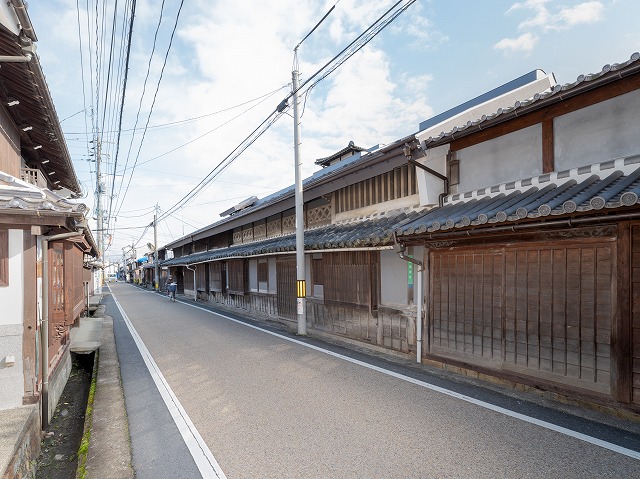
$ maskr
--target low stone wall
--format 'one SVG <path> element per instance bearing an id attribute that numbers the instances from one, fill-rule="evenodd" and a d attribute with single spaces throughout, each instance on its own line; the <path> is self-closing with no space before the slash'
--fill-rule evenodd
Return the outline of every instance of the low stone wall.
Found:
<path id="1" fill-rule="evenodd" d="M 41 432 L 40 417 L 38 405 L 30 405 L 0 412 L 0 471 L 2 479 L 19 479 L 35 477 L 35 461 L 39 454 L 40 450 Z"/>
<path id="2" fill-rule="evenodd" d="M 49 393 L 48 397 L 49 401 L 48 408 L 48 417 L 52 418 L 56 407 L 63 392 L 72 369 L 72 363 L 69 346 L 66 346 L 59 361 L 55 367 L 54 371 L 50 372 L 48 388 Z"/>

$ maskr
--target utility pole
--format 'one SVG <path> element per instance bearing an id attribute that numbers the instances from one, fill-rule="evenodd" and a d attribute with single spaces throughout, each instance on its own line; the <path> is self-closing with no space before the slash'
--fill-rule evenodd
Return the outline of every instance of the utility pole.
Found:
<path id="1" fill-rule="evenodd" d="M 155 286 L 155 291 L 159 291 L 159 263 L 158 254 L 157 231 L 157 214 L 159 209 L 158 204 L 156 204 L 154 216 L 154 262 L 155 280 L 154 278 Z"/>
<path id="2" fill-rule="evenodd" d="M 97 244 L 100 257 L 100 262 L 101 266 L 99 271 L 98 290 L 98 294 L 102 294 L 102 289 L 104 281 L 104 238 L 103 225 L 104 223 L 102 201 L 102 196 L 104 192 L 104 186 L 102 181 L 101 166 L 101 144 L 100 139 L 96 139 L 96 173 L 97 177 L 96 182 L 96 199 L 97 235 Z"/>
<path id="3" fill-rule="evenodd" d="M 297 319 L 298 335 L 307 335 L 306 314 L 306 283 L 305 264 L 304 241 L 304 209 L 303 192 L 301 172 L 300 137 L 299 101 L 298 94 L 299 75 L 297 57 L 298 45 L 294 50 L 294 69 L 292 73 L 293 87 L 294 141 L 295 183 L 296 253 Z"/>

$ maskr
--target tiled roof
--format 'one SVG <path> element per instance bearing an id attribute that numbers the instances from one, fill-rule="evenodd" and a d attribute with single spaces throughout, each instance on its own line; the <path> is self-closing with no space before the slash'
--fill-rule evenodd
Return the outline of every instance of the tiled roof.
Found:
<path id="1" fill-rule="evenodd" d="M 414 211 L 395 212 L 379 217 L 327 226 L 305 231 L 305 251 L 350 248 L 372 248 L 391 245 L 393 241 L 392 233 L 394 226 L 404 221 L 409 221 L 416 218 L 421 213 Z M 246 257 L 277 253 L 296 252 L 296 239 L 295 234 L 289 235 L 270 239 L 197 253 L 168 260 L 160 263 L 164 266 L 170 266 L 200 263 L 234 257 Z"/>
<path id="2" fill-rule="evenodd" d="M 575 82 L 562 85 L 558 84 L 550 90 L 536 94 L 531 98 L 521 101 L 517 101 L 513 106 L 506 108 L 501 108 L 492 114 L 484 115 L 480 118 L 455 127 L 451 131 L 441 132 L 437 137 L 430 136 L 424 141 L 428 147 L 430 143 L 447 141 L 459 133 L 469 130 L 474 131 L 486 127 L 486 125 L 495 121 L 500 121 L 501 117 L 507 118 L 531 107 L 536 108 L 538 103 L 551 100 L 561 100 L 585 87 L 594 86 L 607 75 L 613 79 L 616 74 L 624 71 L 625 75 L 631 74 L 640 69 L 640 52 L 634 52 L 628 61 L 604 66 L 600 72 L 578 76 Z"/>
<path id="3" fill-rule="evenodd" d="M 637 205 L 640 194 L 640 156 L 634 156 L 590 167 L 555 173 L 485 189 L 463 195 L 455 195 L 448 204 L 440 208 L 435 208 L 413 220 L 405 221 L 394 230 L 398 236 L 447 231 L 471 227 L 491 226 L 497 224 L 507 224 L 529 219 L 542 219 L 561 215 L 594 213 Z"/>
<path id="4" fill-rule="evenodd" d="M 47 189 L 43 189 L 14 177 L 5 173 L 0 172 L 0 211 L 9 210 L 46 211 L 69 213 L 85 213 L 88 208 L 84 204 L 68 200 Z"/>
<path id="5" fill-rule="evenodd" d="M 295 185 L 291 185 L 280 190 L 272 194 L 260 199 L 250 206 L 232 215 L 197 230 L 181 238 L 166 245 L 170 247 L 184 239 L 190 237 L 232 221 L 269 206 L 294 197 L 295 191 Z M 303 188 L 305 191 L 328 179 L 339 177 L 351 168 L 361 163 L 363 165 L 373 157 L 374 153 L 378 153 L 380 150 L 370 151 L 367 150 L 360 155 L 356 154 L 316 171 L 309 177 L 303 180 Z M 399 140 L 392 145 L 403 145 L 404 141 Z"/>

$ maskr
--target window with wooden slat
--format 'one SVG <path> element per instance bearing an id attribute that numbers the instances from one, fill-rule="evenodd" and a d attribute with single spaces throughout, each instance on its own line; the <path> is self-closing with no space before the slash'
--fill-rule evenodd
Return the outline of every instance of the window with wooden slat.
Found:
<path id="1" fill-rule="evenodd" d="M 9 284 L 8 254 L 8 230 L 4 230 L 0 229 L 0 286 L 8 286 Z"/>
<path id="2" fill-rule="evenodd" d="M 393 170 L 374 177 L 345 187 L 335 192 L 333 196 L 333 202 L 335 206 L 336 213 L 345 212 L 400 198 L 417 194 L 417 186 L 415 170 L 415 166 L 411 165 L 403 165 Z"/>
<path id="3" fill-rule="evenodd" d="M 264 260 L 259 260 L 257 267 L 257 279 L 259 283 L 267 283 L 268 281 L 269 275 L 268 262 L 265 258 Z"/>
<path id="4" fill-rule="evenodd" d="M 210 291 L 217 292 L 223 292 L 225 283 L 223 274 L 224 270 L 223 265 L 225 264 L 220 261 L 217 262 L 209 263 L 209 287 Z"/>
<path id="5" fill-rule="evenodd" d="M 376 293 L 378 289 L 378 274 L 379 256 L 376 252 L 362 251 L 355 252 L 344 252 L 323 254 L 322 260 L 323 264 L 323 278 L 324 300 L 329 302 L 377 307 Z"/>
<path id="6" fill-rule="evenodd" d="M 228 290 L 229 292 L 237 294 L 243 294 L 247 293 L 248 279 L 246 264 L 244 260 L 238 259 L 240 260 L 232 260 L 227 262 L 227 268 Z"/>
<path id="7" fill-rule="evenodd" d="M 311 264 L 312 268 L 312 281 L 313 285 L 324 285 L 324 275 L 322 257 L 321 255 L 318 257 L 314 257 Z"/>

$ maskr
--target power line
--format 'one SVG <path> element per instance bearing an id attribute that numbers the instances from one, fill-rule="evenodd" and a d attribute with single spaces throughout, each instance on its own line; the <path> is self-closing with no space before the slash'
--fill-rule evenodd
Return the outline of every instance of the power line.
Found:
<path id="1" fill-rule="evenodd" d="M 128 190 L 132 180 L 136 165 L 137 164 L 146 133 L 147 128 L 151 117 L 165 69 L 177 27 L 184 1 L 185 0 L 181 0 L 176 17 L 174 25 L 166 52 L 163 64 L 157 84 L 147 120 L 139 145 L 138 150 L 127 186 L 123 195 L 118 211 L 118 213 L 124 203 Z"/>
<path id="2" fill-rule="evenodd" d="M 114 189 L 115 187 L 115 179 L 120 148 L 120 144 L 122 123 L 128 75 L 130 55 L 135 14 L 136 4 L 136 0 L 132 0 L 131 11 L 128 35 L 123 84 L 118 125 L 118 131 L 116 145 L 116 155 L 113 167 L 113 179 L 111 185 L 111 199 L 109 202 L 109 210 L 107 218 L 108 219 L 107 224 L 109 224 L 112 210 Z"/>
<path id="3" fill-rule="evenodd" d="M 396 8 L 406 0 L 399 0 L 342 51 L 317 71 L 298 88 L 298 92 L 316 77 L 322 74 L 308 89 L 314 86 L 328 76 L 368 43 L 381 31 L 410 6 L 416 0 L 411 0 L 405 5 L 398 9 Z M 177 210 L 194 198 L 229 166 L 274 123 L 279 119 L 288 107 L 288 101 L 293 95 L 292 91 L 271 115 L 266 119 L 228 155 L 196 186 L 165 213 L 159 217 L 158 221 L 165 218 L 168 214 Z"/>
<path id="4" fill-rule="evenodd" d="M 196 121 L 229 111 L 271 96 L 280 90 L 288 87 L 288 85 L 284 85 L 272 91 L 259 96 L 250 100 L 245 101 L 236 105 L 195 117 L 156 125 L 151 125 L 147 127 L 147 130 L 161 129 Z M 144 130 L 144 126 L 139 128 L 120 129 L 112 131 L 105 131 L 102 133 L 113 133 L 117 131 L 124 133 L 133 132 L 141 130 Z M 66 132 L 65 135 L 79 135 L 84 134 L 81 132 Z M 74 140 L 67 137 L 67 141 Z M 79 112 L 71 116 L 76 116 Z"/>

